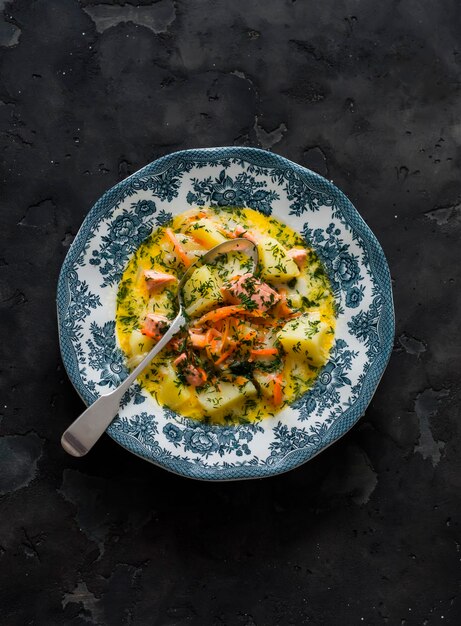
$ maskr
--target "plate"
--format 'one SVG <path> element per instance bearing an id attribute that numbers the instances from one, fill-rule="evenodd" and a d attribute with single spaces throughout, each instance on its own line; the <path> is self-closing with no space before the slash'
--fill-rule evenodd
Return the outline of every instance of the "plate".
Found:
<path id="1" fill-rule="evenodd" d="M 302 234 L 321 258 L 331 281 L 338 307 L 335 341 L 328 363 L 322 369 L 313 387 L 301 398 L 275 416 L 257 423 L 234 426 L 207 425 L 178 415 L 157 403 L 136 383 L 125 395 L 118 415 L 107 431 L 110 436 L 132 453 L 180 475 L 199 479 L 220 480 L 259 478 L 281 473 L 308 461 L 347 432 L 365 412 L 388 362 L 394 339 L 394 316 L 390 275 L 383 251 L 375 237 L 346 196 L 326 179 L 276 154 L 253 148 L 225 147 L 176 152 L 156 160 L 107 191 L 89 212 L 68 252 L 59 277 L 57 296 L 59 336 L 63 361 L 70 379 L 86 405 L 118 385 L 127 374 L 123 355 L 115 338 L 115 311 L 117 286 L 129 258 L 153 229 L 192 206 L 247 206 L 280 219 Z"/>

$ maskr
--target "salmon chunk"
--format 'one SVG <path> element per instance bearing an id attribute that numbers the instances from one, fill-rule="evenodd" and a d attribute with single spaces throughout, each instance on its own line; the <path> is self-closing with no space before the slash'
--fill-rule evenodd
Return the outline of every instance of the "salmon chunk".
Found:
<path id="1" fill-rule="evenodd" d="M 297 248 L 291 248 L 291 249 L 287 251 L 287 255 L 301 268 L 305 261 L 307 256 L 307 252 L 305 249 Z"/>
<path id="2" fill-rule="evenodd" d="M 257 241 L 255 235 L 253 234 L 242 226 L 243 225 L 238 225 L 233 232 L 234 233 L 230 233 L 230 236 L 234 238 L 243 237 L 251 241 L 257 245 Z"/>
<path id="3" fill-rule="evenodd" d="M 166 331 L 169 325 L 169 320 L 165 316 L 149 313 L 145 318 L 143 324 L 141 328 L 141 333 L 158 341 L 163 335 Z"/>
<path id="4" fill-rule="evenodd" d="M 187 359 L 187 355 L 186 353 L 182 353 L 173 361 L 173 365 L 177 367 L 182 363 L 184 363 Z"/>
<path id="5" fill-rule="evenodd" d="M 281 298 L 279 294 L 266 283 L 258 279 L 251 273 L 248 273 L 243 275 L 235 277 L 228 282 L 222 289 L 223 294 L 227 299 L 236 304 L 241 304 L 246 308 L 250 310 L 258 310 L 262 312 L 266 311 L 278 302 Z"/>
<path id="6" fill-rule="evenodd" d="M 167 285 L 177 281 L 177 278 L 173 275 L 166 273 L 158 272 L 154 270 L 144 270 L 144 278 L 145 278 L 148 290 L 151 293 L 155 293 L 159 291 Z"/>
<path id="7" fill-rule="evenodd" d="M 173 364 L 181 370 L 188 384 L 195 387 L 200 387 L 206 382 L 207 378 L 206 374 L 203 370 L 199 369 L 189 362 L 188 363 L 188 358 L 186 353 L 182 353 L 174 360 Z"/>
<path id="8" fill-rule="evenodd" d="M 192 386 L 197 387 L 203 386 L 207 378 L 206 373 L 202 370 L 200 370 L 191 364 L 189 364 L 184 368 L 184 373 L 187 383 Z"/>

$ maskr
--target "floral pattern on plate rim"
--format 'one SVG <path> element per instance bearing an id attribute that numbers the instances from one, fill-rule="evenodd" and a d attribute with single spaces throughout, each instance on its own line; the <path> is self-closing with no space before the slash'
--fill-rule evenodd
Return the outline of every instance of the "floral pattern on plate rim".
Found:
<path id="1" fill-rule="evenodd" d="M 331 281 L 338 306 L 338 320 L 334 346 L 329 359 L 310 391 L 276 416 L 257 423 L 226 427 L 209 425 L 185 418 L 158 404 L 136 383 L 125 396 L 118 416 L 108 429 L 109 435 L 130 451 L 175 473 L 200 479 L 225 480 L 262 477 L 287 471 L 309 460 L 349 430 L 364 413 L 386 366 L 393 345 L 394 317 L 390 276 L 384 253 L 373 234 L 348 199 L 334 185 L 317 174 L 275 154 L 258 149 L 230 147 L 182 151 L 160 158 L 106 192 L 88 214 L 66 257 L 59 278 L 57 300 L 61 352 L 67 372 L 76 389 L 87 404 L 120 383 L 126 374 L 123 356 L 114 336 L 115 297 L 118 282 L 129 257 L 154 228 L 190 206 L 249 206 L 267 215 L 274 214 L 301 233 L 322 259 Z"/>

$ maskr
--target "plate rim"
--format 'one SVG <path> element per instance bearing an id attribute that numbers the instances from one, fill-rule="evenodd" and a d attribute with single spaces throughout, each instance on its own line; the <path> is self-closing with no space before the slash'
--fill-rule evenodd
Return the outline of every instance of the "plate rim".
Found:
<path id="1" fill-rule="evenodd" d="M 291 169 L 300 175 L 306 174 L 325 185 L 335 196 L 341 199 L 352 229 L 358 234 L 368 250 L 373 249 L 375 259 L 379 260 L 382 278 L 373 270 L 373 275 L 379 286 L 384 301 L 380 319 L 381 324 L 385 316 L 388 329 L 382 338 L 382 350 L 374 363 L 374 370 L 378 370 L 378 377 L 373 380 L 365 379 L 362 393 L 353 406 L 345 410 L 328 431 L 321 447 L 315 451 L 304 448 L 289 451 L 277 465 L 242 465 L 231 467 L 205 467 L 185 461 L 156 460 L 138 440 L 126 441 L 127 434 L 108 428 L 107 434 L 120 445 L 135 455 L 177 475 L 207 481 L 227 481 L 268 477 L 284 473 L 309 461 L 345 435 L 363 416 L 375 393 L 391 356 L 395 333 L 395 315 L 390 271 L 385 254 L 376 236 L 347 196 L 331 181 L 311 170 L 278 154 L 263 149 L 243 146 L 222 146 L 224 147 L 194 148 L 169 153 L 149 163 L 105 191 L 93 205 L 86 215 L 62 263 L 57 283 L 57 316 L 60 353 L 67 375 L 81 399 L 88 405 L 97 398 L 83 384 L 79 376 L 74 376 L 74 369 L 64 348 L 65 337 L 64 320 L 70 293 L 67 273 L 73 266 L 87 240 L 88 228 L 108 201 L 113 205 L 116 198 L 126 187 L 130 179 L 150 174 L 152 169 L 162 172 L 162 166 L 167 166 L 175 160 L 191 157 L 196 161 L 217 158 L 239 158 L 252 164 L 251 155 L 271 162 L 265 166 L 283 166 Z M 344 416 L 347 412 L 350 419 L 345 423 Z"/>

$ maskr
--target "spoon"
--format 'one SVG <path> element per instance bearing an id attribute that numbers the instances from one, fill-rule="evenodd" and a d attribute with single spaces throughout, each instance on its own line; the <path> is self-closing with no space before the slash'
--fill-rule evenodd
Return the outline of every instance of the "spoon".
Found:
<path id="1" fill-rule="evenodd" d="M 236 238 L 217 245 L 203 255 L 186 270 L 178 285 L 178 313 L 165 334 L 138 365 L 116 389 L 109 393 L 102 395 L 75 420 L 63 434 L 61 440 L 64 450 L 73 456 L 80 457 L 85 455 L 99 439 L 116 416 L 119 410 L 120 401 L 127 390 L 153 359 L 182 327 L 186 322 L 182 290 L 194 270 L 204 263 L 212 261 L 220 255 L 233 251 L 244 251 L 254 262 L 253 273 L 256 268 L 258 261 L 258 251 L 256 245 L 248 239 L 242 238 Z"/>

